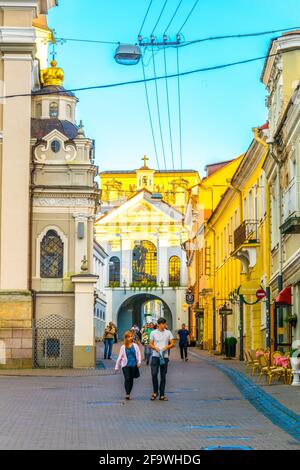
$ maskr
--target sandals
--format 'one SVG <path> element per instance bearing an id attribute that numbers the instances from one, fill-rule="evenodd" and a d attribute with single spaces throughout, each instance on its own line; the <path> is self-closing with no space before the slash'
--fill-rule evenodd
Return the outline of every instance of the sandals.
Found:
<path id="1" fill-rule="evenodd" d="M 166 396 L 162 396 L 158 399 L 161 401 L 168 401 L 168 398 Z"/>
<path id="2" fill-rule="evenodd" d="M 151 401 L 155 401 L 157 398 L 157 394 L 153 393 L 151 397 Z"/>

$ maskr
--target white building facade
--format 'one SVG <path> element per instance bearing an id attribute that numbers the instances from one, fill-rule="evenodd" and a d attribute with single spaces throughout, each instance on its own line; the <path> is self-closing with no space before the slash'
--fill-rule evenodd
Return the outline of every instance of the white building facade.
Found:
<path id="1" fill-rule="evenodd" d="M 150 319 L 149 303 L 153 319 L 162 312 L 167 320 L 169 328 L 174 331 L 180 328 L 182 322 L 187 322 L 187 307 L 185 303 L 185 297 L 187 286 L 187 272 L 186 255 L 182 248 L 182 243 L 186 240 L 187 232 L 183 225 L 182 214 L 168 205 L 157 195 L 143 189 L 119 207 L 106 214 L 100 215 L 95 225 L 96 240 L 105 250 L 108 254 L 105 276 L 105 292 L 107 304 L 106 315 L 107 322 L 111 320 L 118 325 L 119 337 L 134 324 L 140 326 Z"/>

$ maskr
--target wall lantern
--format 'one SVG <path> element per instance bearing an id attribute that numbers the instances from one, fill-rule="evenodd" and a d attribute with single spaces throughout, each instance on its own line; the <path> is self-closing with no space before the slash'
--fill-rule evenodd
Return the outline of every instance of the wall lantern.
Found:
<path id="1" fill-rule="evenodd" d="M 115 55 L 115 60 L 118 64 L 125 65 L 137 65 L 139 62 L 141 58 L 141 50 L 139 46 L 137 45 L 126 44 L 122 44 L 117 47 Z"/>

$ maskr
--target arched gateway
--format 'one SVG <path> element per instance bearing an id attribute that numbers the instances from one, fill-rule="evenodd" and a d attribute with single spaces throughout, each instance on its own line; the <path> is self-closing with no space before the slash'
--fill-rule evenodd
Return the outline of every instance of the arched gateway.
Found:
<path id="1" fill-rule="evenodd" d="M 171 309 L 163 299 L 153 294 L 144 293 L 140 293 L 131 296 L 123 302 L 118 311 L 117 318 L 118 334 L 119 338 L 122 338 L 125 332 L 131 328 L 134 323 L 141 328 L 147 321 L 156 321 L 162 315 L 167 321 L 168 327 L 171 331 L 173 328 L 173 321 Z"/>

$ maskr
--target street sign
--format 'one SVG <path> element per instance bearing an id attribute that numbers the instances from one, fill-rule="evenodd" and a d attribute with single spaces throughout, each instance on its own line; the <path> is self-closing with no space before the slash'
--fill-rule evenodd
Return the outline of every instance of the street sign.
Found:
<path id="1" fill-rule="evenodd" d="M 190 292 L 186 293 L 186 303 L 189 305 L 193 305 L 194 301 L 194 294 Z"/>
<path id="2" fill-rule="evenodd" d="M 229 308 L 223 308 L 225 307 L 219 309 L 219 314 L 222 315 L 231 315 L 233 314 L 233 310 Z"/>
<path id="3" fill-rule="evenodd" d="M 257 299 L 262 300 L 265 298 L 266 298 L 266 294 L 265 290 L 261 289 L 260 289 L 256 291 L 256 295 Z"/>

